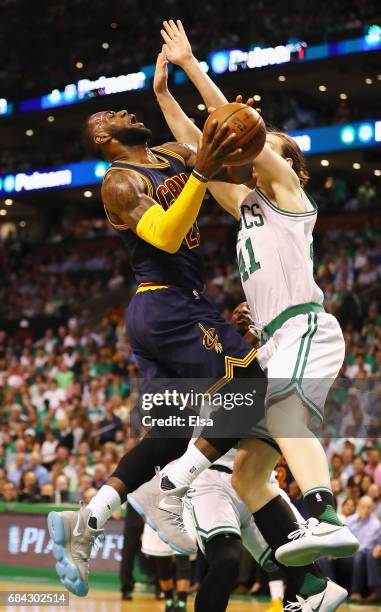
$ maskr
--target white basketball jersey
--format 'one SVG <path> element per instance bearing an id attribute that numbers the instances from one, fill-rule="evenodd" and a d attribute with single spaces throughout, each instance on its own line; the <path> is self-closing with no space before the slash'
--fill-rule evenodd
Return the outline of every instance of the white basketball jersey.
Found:
<path id="1" fill-rule="evenodd" d="M 287 308 L 299 304 L 311 302 L 323 303 L 323 293 L 314 281 L 313 272 L 312 250 L 313 238 L 312 234 L 317 216 L 316 207 L 302 190 L 302 196 L 306 209 L 306 213 L 289 213 L 276 208 L 257 187 L 246 197 L 241 206 L 241 218 L 237 244 L 238 263 L 246 299 L 249 304 L 256 328 L 260 330 Z"/>

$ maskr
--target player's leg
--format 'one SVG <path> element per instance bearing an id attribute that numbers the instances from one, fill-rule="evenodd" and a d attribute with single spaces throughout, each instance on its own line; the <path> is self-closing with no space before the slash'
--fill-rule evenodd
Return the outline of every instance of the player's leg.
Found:
<path id="1" fill-rule="evenodd" d="M 322 612 L 332 612 L 347 598 L 347 591 L 335 583 L 328 581 L 321 573 L 318 567 L 314 563 L 303 567 L 285 567 L 278 562 L 275 557 L 275 552 L 278 538 L 274 538 L 275 545 L 272 539 L 272 533 L 264 516 L 260 517 L 262 526 L 265 520 L 263 532 L 267 533 L 269 542 L 265 540 L 254 518 L 246 507 L 243 512 L 241 509 L 242 521 L 242 540 L 244 545 L 262 567 L 270 576 L 274 576 L 279 579 L 279 570 L 281 570 L 287 585 L 284 600 L 292 609 L 300 602 L 305 602 L 309 609 L 316 608 L 320 603 Z M 281 496 L 290 509 L 295 521 L 303 521 L 302 517 L 282 491 Z M 279 523 L 290 518 L 281 505 L 279 509 L 281 517 Z M 272 513 L 271 502 L 266 508 Z M 278 485 L 273 484 L 275 490 L 280 491 Z M 275 584 L 273 588 L 278 589 L 279 584 Z M 275 529 L 279 530 L 279 525 L 275 525 Z"/>
<path id="2" fill-rule="evenodd" d="M 170 547 L 163 542 L 159 537 L 156 532 L 151 529 L 148 524 L 145 524 L 143 534 L 141 545 L 142 553 L 155 560 L 156 579 L 159 584 L 161 590 L 164 594 L 166 612 L 173 612 L 175 603 L 175 599 L 174 590 L 175 586 L 174 579 L 174 571 L 173 552 Z"/>
<path id="3" fill-rule="evenodd" d="M 225 612 L 229 601 L 230 595 L 233 590 L 237 580 L 239 571 L 239 567 L 242 551 L 242 546 L 240 537 L 236 534 L 226 533 L 221 532 L 205 544 L 205 554 L 208 564 L 208 570 L 206 575 L 201 584 L 195 600 L 195 612 L 204 612 L 207 610 L 213 610 L 213 612 Z"/>
<path id="4" fill-rule="evenodd" d="M 176 583 L 177 599 L 175 609 L 180 610 L 186 610 L 187 600 L 189 592 L 190 587 L 191 575 L 191 562 L 189 556 L 179 555 L 175 555 L 175 563 Z"/>
<path id="5" fill-rule="evenodd" d="M 266 386 L 266 379 L 255 358 L 256 353 L 202 296 L 193 296 L 193 304 L 187 303 L 187 310 L 182 309 L 182 341 L 175 343 L 167 333 L 163 335 L 164 346 L 163 351 L 170 356 L 169 367 L 176 368 L 179 375 L 189 379 L 196 379 L 200 382 L 213 382 L 213 390 L 218 391 L 235 376 L 237 371 L 243 372 L 252 380 L 251 388 L 260 380 L 262 386 Z M 181 516 L 182 510 L 181 499 L 194 479 L 207 468 L 220 456 L 226 453 L 238 440 L 241 436 L 229 437 L 229 424 L 232 414 L 225 410 L 220 410 L 213 418 L 214 428 L 209 428 L 195 444 L 189 446 L 186 452 L 176 463 L 169 467 L 164 467 L 158 476 L 127 497 L 132 506 L 160 530 L 160 536 L 170 543 L 174 549 L 184 553 L 183 547 L 178 545 L 182 532 L 178 528 L 175 515 Z M 188 323 L 185 332 L 184 315 L 186 315 Z M 165 501 L 165 497 L 171 497 L 170 504 Z M 170 515 L 165 506 L 171 506 Z M 203 387 L 203 391 L 210 389 L 208 385 Z M 250 413 L 255 413 L 255 407 Z M 175 501 L 177 497 L 177 512 Z"/>
<path id="6" fill-rule="evenodd" d="M 266 612 L 283 612 L 283 602 L 285 589 L 282 572 L 279 569 L 278 571 L 268 575 L 268 585 L 270 594 L 270 598 L 271 602 L 270 606 Z"/>
<path id="7" fill-rule="evenodd" d="M 165 607 L 165 612 L 173 612 L 174 608 L 174 599 L 175 595 L 174 591 L 175 587 L 174 576 L 174 568 L 173 557 L 172 554 L 169 556 L 155 556 L 155 565 L 156 573 L 162 592 L 164 593 Z"/>
<path id="8" fill-rule="evenodd" d="M 129 506 L 127 509 L 127 516 L 126 514 L 124 529 L 122 558 L 120 566 L 120 576 L 122 596 L 122 600 L 131 600 L 134 587 L 133 570 L 135 558 L 140 549 L 141 543 L 141 537 L 144 528 L 144 524 L 140 516 Z"/>
<path id="9" fill-rule="evenodd" d="M 114 473 L 87 506 L 82 506 L 78 512 L 67 511 L 50 513 L 48 517 L 49 532 L 54 543 L 53 552 L 56 562 L 56 569 L 63 585 L 70 591 L 79 596 L 85 596 L 88 591 L 88 579 L 90 554 L 96 538 L 102 534 L 104 526 L 113 513 L 126 500 L 127 492 L 132 490 L 145 479 L 149 479 L 156 465 L 163 461 L 171 461 L 184 451 L 188 443 L 188 439 L 176 438 L 169 440 L 148 436 L 121 459 Z M 189 537 L 184 532 L 181 544 L 186 550 L 193 549 L 193 544 Z"/>
<path id="10" fill-rule="evenodd" d="M 244 544 L 262 567 L 267 571 L 271 571 L 275 569 L 273 561 L 276 549 L 287 539 L 291 529 L 295 528 L 297 522 L 303 521 L 301 515 L 294 510 L 281 493 L 279 487 L 274 485 L 271 476 L 279 457 L 279 452 L 263 440 L 242 440 L 238 449 L 232 478 L 232 484 L 239 496 L 253 516 L 255 523 L 250 522 L 247 528 L 242 530 Z M 292 582 L 297 593 L 302 596 L 321 592 L 325 588 L 326 584 L 314 566 L 299 568 L 291 568 L 287 576 Z M 258 464 L 262 466 L 261 472 L 257 468 Z"/>
<path id="11" fill-rule="evenodd" d="M 314 313 L 309 315 L 300 315 L 289 320 L 277 333 L 275 352 L 266 359 L 266 345 L 260 351 L 260 359 L 263 366 L 267 368 L 269 383 L 267 402 L 267 428 L 279 446 L 303 494 L 311 518 L 306 529 L 290 531 L 290 539 L 277 551 L 277 558 L 288 565 L 303 565 L 324 556 L 346 557 L 355 553 L 358 547 L 357 541 L 339 519 L 335 510 L 327 459 L 323 447 L 315 434 L 320 432 L 326 396 L 342 364 L 344 351 L 342 334 L 337 322 L 331 315 Z"/>
<path id="12" fill-rule="evenodd" d="M 107 482 L 97 493 L 87 506 L 82 506 L 79 512 L 51 512 L 48 517 L 49 532 L 54 543 L 53 554 L 57 562 L 56 569 L 63 585 L 70 591 L 79 596 L 85 596 L 88 591 L 89 560 L 92 547 L 96 538 L 103 533 L 103 528 L 116 509 L 126 501 L 127 493 L 133 491 L 143 483 L 152 478 L 156 466 L 171 462 L 185 451 L 193 428 L 188 426 L 171 432 L 173 437 L 169 440 L 164 438 L 160 429 L 154 428 L 133 448 L 123 456 L 114 472 Z M 137 347 L 137 358 L 141 372 L 146 374 L 147 379 L 156 378 L 161 381 L 169 378 L 173 374 Z M 156 409 L 158 413 L 151 416 L 174 416 L 178 415 L 178 408 L 169 404 Z M 194 545 L 185 532 L 181 538 L 181 544 L 186 553 Z"/>

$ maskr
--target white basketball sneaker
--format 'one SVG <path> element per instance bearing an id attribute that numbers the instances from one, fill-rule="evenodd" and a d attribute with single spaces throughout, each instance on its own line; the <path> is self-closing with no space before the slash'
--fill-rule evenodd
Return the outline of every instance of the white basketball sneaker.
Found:
<path id="1" fill-rule="evenodd" d="M 158 533 L 159 537 L 178 553 L 189 556 L 197 552 L 197 546 L 193 540 L 188 534 L 183 523 L 182 517 L 183 511 L 183 504 L 182 499 L 186 493 L 189 487 L 182 487 L 165 490 L 161 488 L 163 477 L 159 468 L 156 468 L 156 475 L 149 481 L 127 496 L 128 501 L 138 514 L 144 518 L 152 529 Z"/>
<path id="2" fill-rule="evenodd" d="M 283 607 L 284 612 L 333 612 L 348 598 L 348 592 L 343 588 L 332 581 L 328 580 L 326 588 L 321 592 L 305 599 L 297 595 L 297 602 L 289 602 Z"/>
<path id="3" fill-rule="evenodd" d="M 290 542 L 281 546 L 276 550 L 275 555 L 276 559 L 285 566 L 302 566 L 307 565 L 323 557 L 332 557 L 339 558 L 352 556 L 356 553 L 359 547 L 359 542 L 351 532 L 346 525 L 337 525 L 321 521 L 315 518 L 311 518 L 304 524 L 297 523 L 299 528 L 288 535 Z"/>

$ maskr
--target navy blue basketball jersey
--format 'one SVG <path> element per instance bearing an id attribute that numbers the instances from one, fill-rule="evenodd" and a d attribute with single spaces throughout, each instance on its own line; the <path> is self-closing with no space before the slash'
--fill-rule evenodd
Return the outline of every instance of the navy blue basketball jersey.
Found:
<path id="1" fill-rule="evenodd" d="M 193 288 L 201 290 L 204 285 L 204 272 L 203 259 L 200 252 L 200 233 L 196 222 L 192 227 L 185 238 L 178 252 L 170 254 L 151 245 L 142 239 L 124 225 L 113 224 L 105 208 L 107 217 L 114 228 L 119 231 L 128 250 L 130 263 L 137 283 L 156 283 L 175 286 Z M 169 208 L 174 201 L 179 195 L 188 179 L 189 174 L 182 157 L 178 154 L 168 149 L 161 147 L 153 147 L 152 150 L 159 161 L 157 164 L 145 164 L 116 161 L 112 163 L 106 174 L 112 170 L 132 172 L 139 174 L 147 186 L 147 194 L 165 209 Z"/>

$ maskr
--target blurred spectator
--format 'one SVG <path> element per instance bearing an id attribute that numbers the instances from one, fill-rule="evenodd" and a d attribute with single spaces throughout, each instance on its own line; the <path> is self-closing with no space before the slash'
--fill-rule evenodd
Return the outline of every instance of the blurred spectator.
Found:
<path id="1" fill-rule="evenodd" d="M 359 551 L 352 557 L 344 559 L 322 559 L 320 563 L 323 573 L 333 580 L 339 581 L 339 583 L 348 587 L 351 595 L 351 601 L 360 601 L 366 585 L 366 569 L 367 565 L 368 551 L 373 549 L 380 537 L 381 527 L 381 523 L 374 514 L 374 501 L 368 496 L 363 496 L 358 503 L 356 513 L 346 518 L 346 523 L 353 533 L 358 539 L 360 543 Z"/>
<path id="2" fill-rule="evenodd" d="M 42 459 L 39 453 L 35 452 L 30 455 L 29 462 L 29 470 L 33 472 L 37 480 L 37 483 L 40 488 L 51 481 L 51 477 L 48 470 L 42 465 Z"/>
<path id="3" fill-rule="evenodd" d="M 18 501 L 23 502 L 35 503 L 40 501 L 40 491 L 35 473 L 30 470 L 26 470 L 22 475 L 20 483 L 20 491 L 18 497 Z"/>
<path id="4" fill-rule="evenodd" d="M 349 517 L 355 514 L 356 510 L 356 503 L 354 499 L 350 497 L 347 497 L 342 503 L 341 507 L 341 511 L 339 514 L 339 516 L 343 523 L 347 524 L 348 517 Z"/>
<path id="5" fill-rule="evenodd" d="M 2 501 L 9 503 L 17 501 L 18 495 L 18 489 L 14 482 L 8 481 L 6 481 L 3 486 L 2 489 L 2 493 L 1 497 Z"/>
<path id="6" fill-rule="evenodd" d="M 40 502 L 43 503 L 53 503 L 54 501 L 54 492 L 53 485 L 50 483 L 46 483 L 41 486 L 40 491 Z"/>
<path id="7" fill-rule="evenodd" d="M 370 179 L 365 179 L 358 189 L 357 194 L 361 204 L 368 206 L 374 202 L 376 198 L 376 190 Z"/>
<path id="8" fill-rule="evenodd" d="M 381 487 L 381 456 L 379 448 L 371 448 L 367 450 L 367 464 L 364 469 L 365 473 L 371 476 L 373 480 L 377 485 Z"/>

